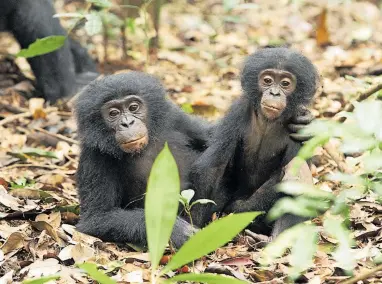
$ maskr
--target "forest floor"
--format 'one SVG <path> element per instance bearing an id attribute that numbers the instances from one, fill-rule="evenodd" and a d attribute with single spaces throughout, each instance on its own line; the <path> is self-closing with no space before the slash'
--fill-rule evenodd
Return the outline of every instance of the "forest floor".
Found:
<path id="1" fill-rule="evenodd" d="M 108 63 L 104 61 L 104 41 L 100 34 L 88 38 L 81 29 L 76 34 L 98 60 L 100 70 L 127 71 L 131 69 L 144 70 L 160 77 L 171 99 L 185 109 L 210 120 L 218 119 L 241 92 L 239 73 L 245 56 L 264 46 L 278 44 L 285 44 L 299 50 L 313 61 L 320 71 L 322 87 L 317 94 L 312 110 L 317 118 L 332 118 L 360 94 L 381 83 L 382 65 L 382 14 L 376 5 L 365 1 L 328 1 L 293 1 L 256 1 L 256 5 L 224 7 L 221 1 L 207 0 L 189 4 L 168 4 L 163 7 L 161 23 L 161 48 L 146 62 L 145 36 L 139 19 L 134 33 L 128 32 L 128 59 L 122 59 L 121 41 L 115 29 L 107 50 Z M 114 279 L 123 283 L 149 281 L 150 263 L 146 252 L 135 251 L 131 246 L 103 242 L 98 239 L 76 232 L 74 226 L 79 216 L 75 177 L 78 162 L 79 146 L 76 137 L 76 128 L 69 104 L 49 105 L 40 99 L 26 99 L 23 94 L 30 92 L 30 83 L 22 78 L 18 84 L 1 89 L 0 120 L 0 271 L 0 283 L 16 283 L 28 278 L 59 273 L 61 277 L 56 283 L 88 283 L 88 279 L 73 263 L 90 260 L 104 267 Z M 184 267 L 181 272 L 193 270 L 216 272 L 259 283 L 286 283 L 287 257 L 280 259 L 271 267 L 261 267 L 257 261 L 262 246 L 242 237 L 196 262 L 194 268 Z M 355 252 L 360 254 L 369 249 L 381 250 L 382 233 L 382 205 L 372 196 L 354 205 L 350 213 L 353 231 L 356 241 Z M 299 278 L 298 283 L 339 283 L 349 278 L 334 262 L 330 253 L 337 241 L 322 234 L 313 267 Z M 315 183 L 325 190 L 335 192 L 337 185 L 324 179 L 325 175 L 339 170 L 358 171 L 351 157 L 335 156 L 327 150 L 337 148 L 334 142 L 331 148 L 319 148 L 313 160 L 312 171 Z M 2 34 L 0 52 L 12 54 L 17 52 L 17 44 L 10 36 Z M 367 257 L 360 257 L 355 270 L 355 276 L 375 266 Z M 382 273 L 375 273 L 372 277 L 359 283 L 382 283 Z M 71 4 L 64 6 L 57 4 L 59 12 L 74 12 L 77 6 Z M 18 66 L 30 77 L 26 61 L 17 58 Z M 7 71 L 15 76 L 14 68 Z M 315 222 L 320 225 L 319 217 Z"/>

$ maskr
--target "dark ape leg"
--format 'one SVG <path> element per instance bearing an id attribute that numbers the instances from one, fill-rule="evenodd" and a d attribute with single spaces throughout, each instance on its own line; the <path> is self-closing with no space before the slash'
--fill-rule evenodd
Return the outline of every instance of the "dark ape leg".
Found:
<path id="1" fill-rule="evenodd" d="M 271 234 L 272 238 L 275 238 L 276 237 L 285 230 L 297 224 L 305 221 L 309 219 L 307 218 L 298 216 L 290 214 L 284 214 L 283 216 L 276 220 L 273 226 L 273 229 Z"/>
<path id="2" fill-rule="evenodd" d="M 70 48 L 73 57 L 75 68 L 75 72 L 77 73 L 92 72 L 97 73 L 97 67 L 95 63 L 91 57 L 89 55 L 86 49 L 80 45 L 81 44 L 71 38 L 69 38 Z"/>
<path id="3" fill-rule="evenodd" d="M 65 31 L 61 26 L 58 19 L 52 17 L 55 13 L 52 4 L 50 0 L 36 0 L 32 1 L 26 0 L 18 0 L 15 9 L 7 15 L 7 26 L 20 44 L 22 48 L 26 48 L 37 39 L 53 35 L 66 35 Z M 67 41 L 63 47 L 53 52 L 40 56 L 35 57 L 28 59 L 37 81 L 37 91 L 41 92 L 46 99 L 54 102 L 58 99 L 71 94 L 74 88 L 75 74 L 75 70 L 69 43 Z M 4 1 L 8 3 L 13 1 Z"/>
<path id="4" fill-rule="evenodd" d="M 127 242 L 142 246 L 147 246 L 146 229 L 145 224 L 144 209 L 140 209 L 126 210 L 118 208 L 115 208 L 106 212 L 91 212 L 89 211 L 81 215 L 81 219 L 77 227 L 79 231 L 99 238 L 106 241 L 117 242 Z M 180 218 L 178 218 L 174 226 L 171 238 L 172 242 L 176 248 L 179 248 L 195 231 L 190 224 Z"/>
<path id="5" fill-rule="evenodd" d="M 263 211 L 268 212 L 274 204 L 278 199 L 284 196 L 284 194 L 277 191 L 275 187 L 281 180 L 283 175 L 282 170 L 278 170 L 273 174 L 268 181 L 267 181 L 248 198 L 235 200 L 226 207 L 224 211 L 228 213 L 236 213 L 254 211 Z"/>

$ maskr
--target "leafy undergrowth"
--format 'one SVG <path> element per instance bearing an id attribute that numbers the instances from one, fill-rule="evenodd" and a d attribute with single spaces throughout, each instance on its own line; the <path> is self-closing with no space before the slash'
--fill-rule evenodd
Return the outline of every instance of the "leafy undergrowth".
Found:
<path id="1" fill-rule="evenodd" d="M 160 76 L 171 98 L 185 109 L 213 120 L 220 116 L 240 93 L 239 70 L 245 56 L 261 46 L 284 43 L 300 50 L 314 62 L 322 76 L 322 88 L 317 96 L 312 110 L 316 117 L 332 119 L 360 94 L 382 83 L 382 52 L 380 48 L 382 41 L 382 17 L 377 7 L 370 2 L 352 1 L 345 4 L 335 0 L 325 8 L 324 1 L 292 1 L 288 4 L 280 4 L 281 1 L 260 1 L 255 5 L 231 5 L 234 1 L 198 1 L 193 5 L 168 4 L 163 10 L 161 24 L 162 47 L 147 65 L 146 71 Z M 26 99 L 22 94 L 30 92 L 31 85 L 18 71 L 6 65 L 6 80 L 1 81 L 0 124 L 0 275 L 0 283 L 11 283 L 42 276 L 59 275 L 58 283 L 88 283 L 88 276 L 74 263 L 92 262 L 114 279 L 123 283 L 150 281 L 150 263 L 148 254 L 128 245 L 107 243 L 75 231 L 75 226 L 79 213 L 74 174 L 77 168 L 79 148 L 70 103 L 50 106 L 40 99 Z M 242 280 L 267 283 L 286 283 L 290 261 L 288 257 L 280 258 L 268 267 L 262 267 L 259 262 L 264 243 L 250 234 L 243 234 L 225 246 L 189 265 L 184 266 L 175 273 L 196 272 L 222 273 Z M 378 255 L 381 247 L 382 231 L 382 206 L 377 195 L 370 193 L 352 203 L 349 213 L 351 233 L 355 240 L 353 254 L 357 256 L 354 272 L 365 283 L 381 283 L 381 275 L 376 271 L 370 276 L 364 273 L 376 265 L 370 256 L 370 252 Z M 324 176 L 339 171 L 354 174 L 363 172 L 363 166 L 356 162 L 357 155 L 343 156 L 338 149 L 339 142 L 333 138 L 324 147 L 320 147 L 314 152 L 312 171 L 315 185 L 336 195 L 341 182 L 327 181 Z M 335 260 L 332 253 L 339 241 L 321 230 L 324 226 L 321 217 L 313 220 L 318 226 L 320 233 L 313 265 L 296 281 L 303 283 L 339 283 L 349 278 Z M 107 69 L 109 65 L 126 66 L 142 70 L 146 59 L 145 46 L 138 18 L 135 32 L 129 31 L 130 48 L 128 60 L 121 60 L 121 51 L 118 40 L 112 40 L 108 49 L 109 63 L 100 58 L 100 68 Z M 101 54 L 104 47 L 100 35 L 89 38 L 92 43 L 89 50 L 94 54 Z M 1 36 L 2 51 L 16 55 L 15 43 L 6 36 Z M 160 264 L 168 263 L 172 251 L 167 250 Z M 24 59 L 18 57 L 17 62 L 23 70 L 27 67 Z M 84 31 L 78 30 L 78 35 L 85 39 Z M 375 88 L 373 98 L 379 95 L 379 88 Z M 73 11 L 74 7 L 69 5 L 63 10 Z"/>

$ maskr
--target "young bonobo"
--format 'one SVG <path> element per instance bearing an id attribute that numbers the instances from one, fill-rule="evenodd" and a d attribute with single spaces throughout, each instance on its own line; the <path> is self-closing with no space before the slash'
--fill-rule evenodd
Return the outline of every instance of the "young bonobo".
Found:
<path id="1" fill-rule="evenodd" d="M 288 164 L 297 153 L 300 148 L 300 144 L 290 138 L 286 127 L 292 117 L 296 116 L 299 108 L 308 106 L 317 90 L 318 74 L 315 68 L 307 58 L 295 51 L 285 48 L 268 48 L 260 50 L 248 58 L 243 69 L 241 79 L 243 94 L 231 107 L 228 113 L 218 124 L 209 147 L 195 163 L 191 172 L 191 179 L 194 185 L 197 198 L 204 192 L 209 192 L 206 197 L 213 200 L 218 204 L 212 210 L 217 211 L 233 212 L 256 211 L 268 211 L 282 194 L 275 190 L 275 185 L 280 182 L 284 174 L 283 167 Z M 273 225 L 272 237 L 276 236 L 285 229 L 299 222 L 300 218 L 296 216 L 285 215 Z M 256 221 L 251 228 L 260 233 L 270 234 L 270 228 L 261 222 Z M 202 219 L 209 216 L 212 212 L 196 213 L 194 221 L 199 226 L 209 220 Z M 211 210 L 199 207 L 194 210 Z"/>
<path id="2" fill-rule="evenodd" d="M 77 176 L 81 213 L 81 218 L 77 228 L 81 231 L 100 238 L 105 241 L 126 242 L 144 246 L 146 242 L 146 234 L 144 212 L 144 199 L 148 177 L 154 160 L 167 141 L 179 167 L 182 189 L 190 188 L 186 178 L 191 165 L 200 154 L 206 142 L 210 126 L 186 114 L 178 107 L 165 98 L 165 91 L 159 81 L 153 77 L 139 72 L 128 73 L 109 76 L 91 83 L 79 95 L 75 110 L 78 124 L 78 132 L 81 143 L 81 153 Z M 179 217 L 174 227 L 171 239 L 176 247 L 180 247 L 194 231 L 191 225 Z"/>

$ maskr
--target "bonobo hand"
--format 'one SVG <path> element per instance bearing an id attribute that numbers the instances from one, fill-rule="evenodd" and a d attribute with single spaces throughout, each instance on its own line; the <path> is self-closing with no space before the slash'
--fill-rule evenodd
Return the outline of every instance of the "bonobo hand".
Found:
<path id="1" fill-rule="evenodd" d="M 174 246 L 178 249 L 193 235 L 198 231 L 198 229 L 192 226 L 186 221 L 180 218 L 177 218 L 176 223 L 175 223 L 171 237 L 171 241 Z"/>
<path id="2" fill-rule="evenodd" d="M 291 118 L 293 119 L 292 120 L 290 124 L 288 124 L 288 128 L 291 133 L 290 132 L 290 137 L 294 140 L 298 142 L 304 142 L 312 138 L 312 136 L 307 134 L 298 134 L 299 130 L 303 129 L 314 120 L 314 117 L 308 109 L 304 106 L 299 106 L 299 108 L 296 116 Z"/>

